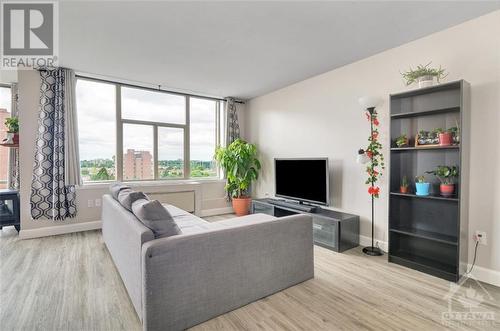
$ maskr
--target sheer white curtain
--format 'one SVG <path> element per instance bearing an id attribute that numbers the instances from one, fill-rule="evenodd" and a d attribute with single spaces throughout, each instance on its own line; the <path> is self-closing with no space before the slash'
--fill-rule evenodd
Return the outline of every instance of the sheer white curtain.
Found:
<path id="1" fill-rule="evenodd" d="M 65 185 L 81 185 L 82 183 L 80 172 L 79 147 L 78 138 L 78 131 L 77 116 L 76 101 L 75 97 L 76 93 L 76 78 L 73 70 L 65 69 L 63 70 L 65 83 L 64 88 L 64 100 L 65 118 L 64 133 L 65 139 L 64 143 L 65 151 L 64 159 L 65 167 Z"/>

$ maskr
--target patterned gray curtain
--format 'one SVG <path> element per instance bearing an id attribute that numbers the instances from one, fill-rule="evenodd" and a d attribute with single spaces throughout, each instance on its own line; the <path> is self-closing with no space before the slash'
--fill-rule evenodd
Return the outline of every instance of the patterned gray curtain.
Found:
<path id="1" fill-rule="evenodd" d="M 19 148 L 10 148 L 9 151 L 8 176 L 8 187 L 15 190 L 19 190 Z M 18 86 L 16 82 L 11 85 L 11 94 L 12 98 L 11 105 L 11 117 L 18 117 Z"/>
<path id="2" fill-rule="evenodd" d="M 31 194 L 31 214 L 33 219 L 46 218 L 57 220 L 63 220 L 67 217 L 75 217 L 77 212 L 76 205 L 75 185 L 65 185 L 65 126 L 66 112 L 71 111 L 65 108 L 69 105 L 65 100 L 65 87 L 67 83 L 67 79 L 72 73 L 70 69 L 57 68 L 40 70 L 41 83 L 40 92 L 40 104 L 35 157 Z"/>
<path id="3" fill-rule="evenodd" d="M 238 120 L 236 105 L 234 98 L 228 97 L 226 100 L 226 108 L 227 122 L 226 129 L 227 127 L 226 141 L 227 146 L 236 140 L 236 139 L 240 138 L 240 130 Z"/>

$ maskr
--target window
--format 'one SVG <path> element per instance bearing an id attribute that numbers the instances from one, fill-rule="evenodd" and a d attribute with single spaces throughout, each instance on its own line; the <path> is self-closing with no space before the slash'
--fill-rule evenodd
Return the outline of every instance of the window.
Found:
<path id="1" fill-rule="evenodd" d="M 159 178 L 163 179 L 184 178 L 184 130 L 178 128 L 160 127 L 158 130 L 158 158 Z"/>
<path id="2" fill-rule="evenodd" d="M 81 171 L 84 182 L 115 180 L 131 181 L 136 180 L 158 180 L 200 178 L 217 178 L 219 173 L 213 158 L 216 146 L 223 141 L 223 129 L 222 102 L 215 99 L 198 97 L 143 88 L 83 78 L 77 78 L 77 108 L 79 124 Z"/>
<path id="3" fill-rule="evenodd" d="M 169 123 L 180 124 L 185 124 L 186 116 L 186 106 L 185 105 L 186 101 L 184 96 L 164 93 L 135 88 L 121 87 L 122 105 L 122 119 L 126 119 L 143 121 Z"/>
<path id="4" fill-rule="evenodd" d="M 4 124 L 5 123 L 5 119 L 11 117 L 11 91 L 10 87 L 0 86 L 0 141 L 6 138 L 7 129 Z M 8 175 L 9 161 L 9 149 L 7 148 L 0 147 L 0 189 L 7 188 Z"/>
<path id="5" fill-rule="evenodd" d="M 117 178 L 115 165 L 116 157 L 116 87 L 112 84 L 108 84 L 82 79 L 78 79 L 76 89 L 76 100 L 78 123 L 81 174 L 83 182 L 114 180 Z"/>
<path id="6" fill-rule="evenodd" d="M 217 101 L 195 98 L 190 98 L 190 142 L 191 146 L 190 151 L 191 177 L 208 177 L 217 175 L 216 165 L 213 156 L 217 143 L 217 130 L 216 126 L 217 120 Z"/>
<path id="7" fill-rule="evenodd" d="M 154 149 L 154 127 L 149 125 L 123 124 L 123 180 L 154 179 L 154 167 L 153 163 Z"/>

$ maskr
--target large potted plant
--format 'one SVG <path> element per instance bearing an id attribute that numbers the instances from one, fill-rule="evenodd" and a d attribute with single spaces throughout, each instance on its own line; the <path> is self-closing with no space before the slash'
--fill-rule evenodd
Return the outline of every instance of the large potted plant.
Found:
<path id="1" fill-rule="evenodd" d="M 242 216 L 248 214 L 251 202 L 251 199 L 248 195 L 248 191 L 252 182 L 258 178 L 258 172 L 261 168 L 261 164 L 257 158 L 257 150 L 256 145 L 248 143 L 241 139 L 237 139 L 227 147 L 218 147 L 215 154 L 215 158 L 224 171 L 227 178 L 227 182 L 225 188 L 232 203 L 233 209 L 237 216 Z"/>
<path id="2" fill-rule="evenodd" d="M 418 81 L 419 88 L 431 86 L 434 84 L 434 80 L 435 78 L 439 84 L 440 80 L 446 77 L 445 70 L 439 66 L 439 69 L 429 67 L 431 63 L 430 61 L 427 65 L 418 65 L 416 69 L 412 69 L 410 66 L 410 70 L 402 73 L 401 74 L 406 82 L 407 87 L 408 86 Z"/>
<path id="3" fill-rule="evenodd" d="M 458 177 L 459 172 L 457 166 L 438 166 L 435 170 L 431 171 L 427 171 L 427 173 L 435 175 L 441 181 L 440 188 L 440 194 L 445 197 L 453 196 L 454 192 L 454 178 Z"/>

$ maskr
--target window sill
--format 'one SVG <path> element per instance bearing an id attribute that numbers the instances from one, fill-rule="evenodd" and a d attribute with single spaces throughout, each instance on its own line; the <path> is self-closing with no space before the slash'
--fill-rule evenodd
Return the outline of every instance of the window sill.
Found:
<path id="1" fill-rule="evenodd" d="M 199 179 L 190 179 L 168 180 L 162 180 L 140 181 L 123 181 L 123 183 L 131 186 L 132 187 L 144 187 L 165 186 L 192 185 L 206 183 L 220 183 L 225 182 L 225 179 L 213 178 L 201 178 Z M 117 182 L 115 181 L 110 181 L 108 182 L 103 182 L 85 183 L 77 188 L 77 190 L 93 190 L 104 189 L 108 188 L 112 184 Z"/>

